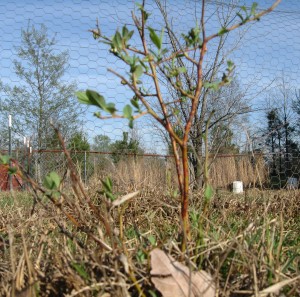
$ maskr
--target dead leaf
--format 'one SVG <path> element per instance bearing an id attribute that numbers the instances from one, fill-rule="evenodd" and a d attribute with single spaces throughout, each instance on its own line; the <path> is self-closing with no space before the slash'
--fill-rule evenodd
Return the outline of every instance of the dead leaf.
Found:
<path id="1" fill-rule="evenodd" d="M 139 194 L 139 191 L 135 191 L 137 192 L 130 193 L 118 198 L 119 199 L 114 200 L 112 204 L 112 207 L 120 206 L 122 204 L 133 198 Z"/>
<path id="2" fill-rule="evenodd" d="M 157 289 L 162 293 L 163 297 L 215 297 L 215 285 L 210 275 L 204 271 L 190 272 L 188 267 L 176 261 L 169 255 L 157 248 L 150 253 L 151 257 L 151 280 Z"/>

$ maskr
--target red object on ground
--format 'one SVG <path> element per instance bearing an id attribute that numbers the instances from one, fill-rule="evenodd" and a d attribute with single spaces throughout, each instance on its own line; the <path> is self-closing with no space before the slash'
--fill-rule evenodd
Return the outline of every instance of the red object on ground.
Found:
<path id="1" fill-rule="evenodd" d="M 0 167 L 0 191 L 9 191 L 9 175 L 8 173 L 9 165 L 5 165 L 1 164 Z M 12 175 L 12 188 L 15 190 L 20 190 L 22 189 L 23 181 L 20 172 L 16 172 L 16 173 Z M 16 164 L 12 164 L 13 168 L 15 165 Z"/>

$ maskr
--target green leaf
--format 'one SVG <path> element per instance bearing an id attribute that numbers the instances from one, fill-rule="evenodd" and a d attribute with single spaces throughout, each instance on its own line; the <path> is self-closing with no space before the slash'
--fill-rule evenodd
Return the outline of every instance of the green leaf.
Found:
<path id="1" fill-rule="evenodd" d="M 212 83 L 208 82 L 204 82 L 203 87 L 209 89 L 214 89 L 212 90 L 217 91 L 219 89 L 220 85 L 220 83 L 218 82 L 214 82 Z"/>
<path id="2" fill-rule="evenodd" d="M 193 28 L 188 32 L 188 35 L 182 34 L 183 37 L 186 43 L 187 48 L 188 47 L 190 46 L 194 46 L 198 45 L 200 46 L 202 45 L 202 41 L 200 37 L 201 29 L 197 26 Z"/>
<path id="3" fill-rule="evenodd" d="M 146 71 L 150 70 L 149 69 L 149 67 L 144 63 L 145 62 L 141 60 L 140 62 L 143 67 L 145 70 Z"/>
<path id="4" fill-rule="evenodd" d="M 227 61 L 228 70 L 232 70 L 234 67 L 234 63 L 230 60 Z"/>
<path id="5" fill-rule="evenodd" d="M 0 163 L 4 165 L 5 165 L 9 164 L 10 156 L 8 155 L 0 155 Z"/>
<path id="6" fill-rule="evenodd" d="M 173 111 L 174 116 L 175 115 L 179 115 L 180 111 L 178 108 L 174 108 Z"/>
<path id="7" fill-rule="evenodd" d="M 141 65 L 137 65 L 134 72 L 132 73 L 134 74 L 136 79 L 140 78 L 143 73 L 143 67 Z"/>
<path id="8" fill-rule="evenodd" d="M 111 114 L 113 114 L 118 110 L 115 108 L 115 104 L 113 103 L 107 103 L 106 107 L 104 108 L 104 112 L 105 111 Z"/>
<path id="9" fill-rule="evenodd" d="M 100 107 L 102 109 L 104 109 L 106 107 L 106 103 L 104 97 L 96 92 L 91 90 L 86 90 L 86 94 L 89 99 L 89 100 L 93 106 L 94 105 Z"/>
<path id="10" fill-rule="evenodd" d="M 101 113 L 99 112 L 95 112 L 94 115 L 95 116 L 99 118 L 101 118 Z"/>
<path id="11" fill-rule="evenodd" d="M 139 107 L 138 99 L 136 98 L 134 98 L 130 100 L 131 104 L 137 109 L 140 110 L 140 105 Z"/>
<path id="12" fill-rule="evenodd" d="M 109 192 L 104 193 L 106 194 L 108 198 L 112 201 L 116 200 L 116 196 Z"/>
<path id="13" fill-rule="evenodd" d="M 115 35 L 117 43 L 119 49 L 122 49 L 123 47 L 122 41 L 122 37 L 119 31 L 117 31 Z"/>
<path id="14" fill-rule="evenodd" d="M 8 172 L 8 173 L 12 175 L 17 173 L 17 167 L 9 167 Z"/>
<path id="15" fill-rule="evenodd" d="M 162 28 L 160 35 L 160 45 L 161 45 L 159 49 L 161 52 L 162 42 L 163 42 L 164 28 Z"/>
<path id="16" fill-rule="evenodd" d="M 184 53 L 180 53 L 176 55 L 176 58 L 180 58 L 185 56 L 185 54 Z"/>
<path id="17" fill-rule="evenodd" d="M 133 129 L 134 125 L 134 123 L 133 119 L 130 119 L 129 122 L 129 128 L 132 129 Z"/>
<path id="18" fill-rule="evenodd" d="M 207 184 L 205 189 L 204 196 L 206 200 L 207 201 L 208 201 L 212 198 L 213 194 L 213 189 L 211 185 Z"/>
<path id="19" fill-rule="evenodd" d="M 157 297 L 157 295 L 154 291 L 150 290 L 146 291 L 152 296 L 150 297 Z"/>
<path id="20" fill-rule="evenodd" d="M 156 240 L 154 236 L 153 235 L 149 235 L 148 238 L 148 240 L 153 247 L 156 243 Z"/>
<path id="21" fill-rule="evenodd" d="M 87 281 L 87 280 L 91 279 L 90 278 L 84 266 L 84 264 L 76 263 L 75 262 L 71 264 L 71 265 L 82 278 Z"/>
<path id="22" fill-rule="evenodd" d="M 83 92 L 79 91 L 75 93 L 79 102 L 83 104 L 93 105 L 91 104 L 93 104 L 90 100 L 86 94 L 86 92 Z"/>
<path id="23" fill-rule="evenodd" d="M 125 24 L 122 29 L 122 36 L 125 37 L 128 35 L 128 30 Z"/>
<path id="24" fill-rule="evenodd" d="M 86 92 L 78 92 L 76 93 L 79 101 L 82 103 L 96 106 L 108 113 L 113 114 L 117 111 L 114 103 L 106 103 L 104 97 L 96 92 L 91 90 L 86 90 Z M 101 113 L 95 113 L 94 115 L 98 117 L 102 116 L 99 114 Z"/>
<path id="25" fill-rule="evenodd" d="M 186 73 L 187 71 L 188 70 L 184 67 L 180 67 L 178 68 L 177 68 L 179 73 Z"/>
<path id="26" fill-rule="evenodd" d="M 139 9 L 140 10 L 145 21 L 147 21 L 148 17 L 152 14 L 146 12 L 143 5 L 142 5 L 138 3 L 136 3 L 136 5 Z"/>
<path id="27" fill-rule="evenodd" d="M 45 178 L 43 184 L 47 189 L 51 190 L 58 189 L 58 188 L 60 184 L 61 180 L 59 176 L 56 172 L 50 172 Z"/>
<path id="28" fill-rule="evenodd" d="M 127 41 L 130 40 L 134 33 L 133 29 L 132 31 L 129 32 L 127 36 Z"/>
<path id="29" fill-rule="evenodd" d="M 145 252 L 144 254 L 143 249 L 142 251 L 141 249 L 137 251 L 136 256 L 137 260 L 139 263 L 143 263 L 145 261 L 146 257 Z"/>
<path id="30" fill-rule="evenodd" d="M 232 78 L 227 75 L 228 74 L 223 73 L 222 80 L 223 83 L 228 84 L 232 81 Z"/>
<path id="31" fill-rule="evenodd" d="M 219 36 L 221 36 L 229 32 L 229 31 L 226 27 L 222 27 L 218 33 Z"/>
<path id="32" fill-rule="evenodd" d="M 150 33 L 150 38 L 151 40 L 160 51 L 162 44 L 162 39 L 158 36 L 153 28 L 149 27 L 148 28 L 148 29 Z M 162 35 L 161 36 L 162 38 Z"/>
<path id="33" fill-rule="evenodd" d="M 61 180 L 59 175 L 55 172 L 51 172 L 49 175 L 53 182 L 56 188 L 58 188 L 60 184 Z"/>
<path id="34" fill-rule="evenodd" d="M 133 57 L 132 57 L 128 55 L 123 55 L 121 56 L 124 61 L 128 64 L 131 65 L 133 64 Z"/>
<path id="35" fill-rule="evenodd" d="M 240 18 L 242 23 L 244 22 L 244 18 L 240 13 L 236 13 L 236 15 Z"/>
<path id="36" fill-rule="evenodd" d="M 131 38 L 134 33 L 133 29 L 132 31 L 129 31 L 126 26 L 125 24 L 122 29 L 122 38 L 123 46 L 127 47 L 127 43 Z"/>
<path id="37" fill-rule="evenodd" d="M 161 55 L 162 55 L 166 54 L 169 50 L 166 48 L 161 51 Z M 176 57 L 177 57 L 177 56 L 176 55 Z"/>
<path id="38" fill-rule="evenodd" d="M 132 113 L 133 111 L 131 106 L 130 105 L 126 105 L 123 109 L 123 113 L 124 117 L 130 120 L 131 118 L 132 120 Z"/>
<path id="39" fill-rule="evenodd" d="M 252 4 L 251 11 L 251 15 L 255 15 L 258 4 L 259 3 L 255 2 Z"/>
<path id="40" fill-rule="evenodd" d="M 118 52 L 122 50 L 123 46 L 122 39 L 122 37 L 119 31 L 116 31 L 116 32 L 112 40 L 112 49 L 114 49 Z"/>
<path id="41" fill-rule="evenodd" d="M 103 188 L 104 188 L 102 193 L 104 193 L 108 196 L 110 197 L 114 196 L 112 194 L 112 182 L 110 178 L 111 177 L 107 177 L 105 180 L 101 180 L 101 182 L 103 186 Z"/>

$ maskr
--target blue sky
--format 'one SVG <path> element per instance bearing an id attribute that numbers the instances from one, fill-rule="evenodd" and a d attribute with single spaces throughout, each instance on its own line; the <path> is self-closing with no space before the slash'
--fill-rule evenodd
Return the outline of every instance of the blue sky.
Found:
<path id="1" fill-rule="evenodd" d="M 128 94 L 113 75 L 107 72 L 106 67 L 115 67 L 115 60 L 108 56 L 105 46 L 101 45 L 94 40 L 88 30 L 94 27 L 98 17 L 103 33 L 112 36 L 116 28 L 121 27 L 124 22 L 131 26 L 130 12 L 133 8 L 136 1 L 126 0 L 22 0 L 0 0 L 0 76 L 2 81 L 15 86 L 18 82 L 13 72 L 12 62 L 15 57 L 14 47 L 19 46 L 21 29 L 27 27 L 28 21 L 35 25 L 45 24 L 48 28 L 50 35 L 56 33 L 57 45 L 57 50 L 68 50 L 70 55 L 70 68 L 65 77 L 66 80 L 76 81 L 79 89 L 95 89 L 105 95 L 108 100 L 116 102 L 117 106 L 121 107 Z M 249 99 L 255 97 L 253 104 L 255 108 L 261 106 L 266 93 L 257 95 L 258 91 L 263 88 L 276 78 L 284 73 L 293 88 L 299 88 L 300 43 L 300 0 L 285 0 L 279 6 L 277 10 L 256 23 L 248 29 L 239 48 L 230 57 L 237 66 L 236 70 L 242 85 L 252 84 L 249 93 Z M 173 20 L 174 27 L 185 33 L 193 24 L 193 19 L 192 15 L 195 11 L 195 0 L 170 0 L 166 2 L 171 4 L 169 12 Z M 86 129 L 91 137 L 97 134 L 108 134 L 112 139 L 119 138 L 123 130 L 127 130 L 127 121 L 100 121 L 91 116 L 92 112 L 87 113 Z M 162 146 L 160 139 L 153 137 L 149 124 L 144 121 L 140 121 L 140 133 L 146 141 L 154 141 L 153 147 L 160 151 Z M 216 1 L 208 1 L 208 17 L 215 11 Z M 158 16 L 152 15 L 150 21 L 154 27 L 162 21 Z M 269 0 L 259 2 L 259 7 L 267 7 L 273 2 Z M 260 122 L 262 116 L 259 112 L 252 120 Z M 214 28 L 215 21 L 212 16 L 209 28 Z M 148 2 L 150 8 L 155 6 L 154 0 Z M 240 1 L 248 5 L 253 1 Z"/>

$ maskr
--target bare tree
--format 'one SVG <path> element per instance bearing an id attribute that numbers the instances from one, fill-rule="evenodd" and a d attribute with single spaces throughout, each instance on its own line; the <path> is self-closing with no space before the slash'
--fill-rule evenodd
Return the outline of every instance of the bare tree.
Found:
<path id="1" fill-rule="evenodd" d="M 204 140 L 203 135 L 206 131 L 206 125 L 208 121 L 208 135 L 213 128 L 216 132 L 217 126 L 222 127 L 232 125 L 240 115 L 243 115 L 251 111 L 250 104 L 247 100 L 245 92 L 241 91 L 238 79 L 233 77 L 232 83 L 221 88 L 213 87 L 213 81 L 222 79 L 219 74 L 226 71 L 226 61 L 231 53 L 240 46 L 244 35 L 248 30 L 247 26 L 243 31 L 240 31 L 235 40 L 230 42 L 230 47 L 227 46 L 228 34 L 220 34 L 220 38 L 214 43 L 213 48 L 209 53 L 207 61 L 203 65 L 203 78 L 206 82 L 203 92 L 200 95 L 200 99 L 196 107 L 196 111 L 189 134 L 189 161 L 192 166 L 194 180 L 190 181 L 198 188 L 201 188 L 203 184 L 203 170 Z M 180 98 L 181 95 L 179 90 L 173 86 L 173 82 L 170 79 L 167 87 L 172 99 L 170 101 L 175 102 L 174 112 L 178 114 L 173 119 L 174 123 L 177 123 L 177 130 L 182 135 L 185 124 L 189 121 L 189 113 L 190 103 L 182 101 L 176 102 L 176 98 Z M 176 83 L 190 90 L 194 90 L 197 83 L 197 65 L 193 64 L 187 64 L 184 57 L 178 57 L 176 61 L 176 66 L 188 70 L 176 76 Z M 213 13 L 218 22 L 219 28 L 227 28 L 232 22 L 236 21 L 237 15 L 237 8 L 238 1 L 233 0 L 225 5 L 221 2 L 216 4 L 216 9 Z M 175 52 L 183 49 L 182 41 L 175 32 L 172 26 L 172 20 L 168 17 L 166 1 L 155 0 L 163 16 L 170 47 Z M 215 143 L 214 137 L 210 137 L 210 142 Z M 214 151 L 219 152 L 214 145 Z M 171 68 L 173 61 L 169 63 Z M 163 69 L 159 69 L 165 74 Z M 220 148 L 223 143 L 219 143 Z M 195 11 L 197 7 L 195 2 Z M 200 2 L 199 6 L 201 10 Z"/>

